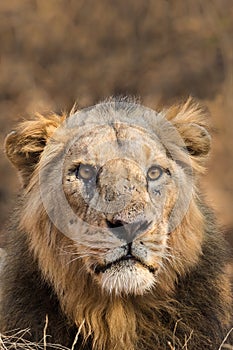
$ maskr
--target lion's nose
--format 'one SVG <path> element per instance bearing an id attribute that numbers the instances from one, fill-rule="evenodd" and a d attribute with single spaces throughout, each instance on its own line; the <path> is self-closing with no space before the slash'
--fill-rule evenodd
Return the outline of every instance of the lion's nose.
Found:
<path id="1" fill-rule="evenodd" d="M 108 227 L 113 233 L 116 236 L 120 239 L 127 241 L 127 243 L 132 242 L 136 236 L 143 232 L 147 230 L 150 224 L 150 222 L 146 220 L 143 220 L 130 223 L 120 220 L 113 220 L 115 219 L 111 220 L 112 221 L 106 220 L 106 222 Z"/>

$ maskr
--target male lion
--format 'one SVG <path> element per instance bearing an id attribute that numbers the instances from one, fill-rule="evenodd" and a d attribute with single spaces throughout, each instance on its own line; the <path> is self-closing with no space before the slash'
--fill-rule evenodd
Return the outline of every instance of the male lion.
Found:
<path id="1" fill-rule="evenodd" d="M 35 349 L 46 334 L 47 349 L 53 348 L 54 343 L 77 349 L 110 350 L 218 349 L 230 329 L 231 323 L 231 295 L 229 278 L 226 273 L 226 257 L 225 244 L 218 230 L 211 212 L 203 203 L 198 187 L 199 176 L 205 171 L 205 162 L 210 150 L 210 140 L 206 112 L 190 99 L 186 103 L 158 113 L 143 107 L 132 99 L 110 99 L 93 107 L 72 113 L 69 117 L 53 115 L 47 117 L 39 116 L 34 120 L 24 122 L 6 138 L 6 154 L 21 175 L 23 188 L 10 230 L 3 279 L 0 331 L 4 334 L 13 330 L 29 329 L 31 333 L 25 333 L 25 339 L 34 342 Z M 13 348 L 20 349 L 16 341 Z"/>

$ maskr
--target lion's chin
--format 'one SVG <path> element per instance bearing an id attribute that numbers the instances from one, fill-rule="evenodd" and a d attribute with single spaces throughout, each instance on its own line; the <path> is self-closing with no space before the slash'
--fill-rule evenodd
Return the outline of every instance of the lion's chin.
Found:
<path id="1" fill-rule="evenodd" d="M 98 275 L 98 282 L 104 290 L 110 294 L 114 293 L 116 295 L 141 295 L 148 291 L 152 288 L 155 283 L 155 275 L 148 269 L 144 266 L 139 263 L 131 263 L 131 261 L 123 261 L 113 265 L 103 272 Z"/>

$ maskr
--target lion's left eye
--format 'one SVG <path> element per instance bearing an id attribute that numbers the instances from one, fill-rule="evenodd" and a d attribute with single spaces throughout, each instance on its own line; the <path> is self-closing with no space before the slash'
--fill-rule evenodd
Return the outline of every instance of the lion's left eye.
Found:
<path id="1" fill-rule="evenodd" d="M 80 164 L 77 170 L 76 171 L 76 177 L 85 181 L 86 181 L 90 180 L 94 178 L 96 174 L 96 170 L 93 166 L 86 164 Z"/>
<path id="2" fill-rule="evenodd" d="M 162 175 L 163 173 L 163 169 L 159 166 L 153 166 L 150 168 L 149 169 L 147 173 L 147 176 L 148 180 L 154 181 L 159 179 Z"/>

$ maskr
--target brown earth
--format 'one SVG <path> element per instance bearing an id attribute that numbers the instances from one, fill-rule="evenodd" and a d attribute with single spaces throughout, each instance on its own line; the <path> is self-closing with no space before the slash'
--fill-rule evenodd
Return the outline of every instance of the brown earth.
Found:
<path id="1" fill-rule="evenodd" d="M 0 143 L 18 120 L 26 118 L 36 112 L 69 110 L 76 101 L 79 107 L 90 105 L 110 95 L 121 94 L 131 94 L 140 96 L 143 104 L 153 108 L 179 100 L 191 95 L 203 101 L 210 109 L 214 128 L 213 153 L 208 172 L 203 179 L 203 188 L 207 194 L 207 199 L 215 209 L 219 220 L 232 243 L 233 213 L 233 76 L 233 4 L 231 0 L 208 0 L 204 1 L 188 0 L 161 0 L 157 1 L 147 0 L 110 1 L 76 0 L 13 0 L 0 3 L 0 132 Z M 2 232 L 10 214 L 10 210 L 14 203 L 19 183 L 15 172 L 1 151 L 0 160 L 1 175 L 0 188 L 0 219 Z M 3 233 L 0 237 L 0 247 L 5 243 Z"/>

